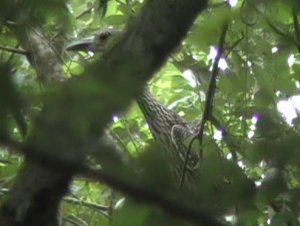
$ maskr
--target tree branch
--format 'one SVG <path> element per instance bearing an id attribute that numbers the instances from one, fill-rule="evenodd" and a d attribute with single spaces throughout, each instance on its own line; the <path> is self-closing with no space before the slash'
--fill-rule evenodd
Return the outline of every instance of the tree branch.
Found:
<path id="1" fill-rule="evenodd" d="M 109 217 L 108 212 L 110 207 L 94 203 L 84 201 L 69 197 L 67 197 L 62 200 L 68 203 L 77 205 L 84 206 L 91 209 L 95 210 L 100 213 L 106 217 Z"/>
<path id="2" fill-rule="evenodd" d="M 13 48 L 0 45 L 0 50 L 9 51 L 7 52 L 15 53 L 23 55 L 27 55 L 29 53 L 24 50 L 15 48 Z"/>
<path id="3" fill-rule="evenodd" d="M 157 192 L 153 189 L 142 185 L 143 183 L 138 182 L 139 178 L 134 179 L 135 175 L 129 175 L 125 178 L 115 175 L 110 169 L 102 170 L 95 170 L 85 165 L 79 165 L 67 159 L 60 159 L 50 153 L 32 152 L 33 149 L 29 147 L 24 147 L 24 151 L 30 159 L 42 164 L 33 170 L 38 170 L 41 165 L 46 166 L 51 166 L 52 172 L 48 171 L 54 176 L 56 172 L 64 172 L 68 171 L 72 172 L 72 169 L 76 169 L 79 174 L 85 178 L 104 183 L 113 188 L 126 194 L 136 200 L 160 207 L 164 211 L 170 214 L 200 225 L 222 226 L 224 225 L 213 218 L 200 210 L 191 207 L 181 200 L 172 199 L 167 197 L 164 195 Z M 84 203 L 85 206 L 102 211 L 108 211 L 107 207 L 101 205 L 88 203 Z M 78 204 L 82 201 L 66 198 L 65 201 Z M 115 173 L 119 174 L 121 171 L 126 172 L 130 172 L 122 167 Z M 32 180 L 32 178 L 28 177 L 26 178 Z M 106 152 L 111 151 L 109 148 Z"/>
<path id="4" fill-rule="evenodd" d="M 293 0 L 293 4 L 291 4 L 292 6 L 292 14 L 294 27 L 295 31 L 296 45 L 298 49 L 299 54 L 300 52 L 300 30 L 298 17 L 299 3 L 297 1 Z"/>
<path id="5" fill-rule="evenodd" d="M 82 175 L 89 178 L 96 179 L 105 183 L 115 189 L 125 193 L 134 199 L 138 201 L 143 201 L 149 204 L 159 206 L 163 210 L 168 213 L 174 216 L 179 217 L 194 223 L 198 225 L 223 226 L 223 224 L 217 221 L 208 215 L 198 210 L 189 207 L 185 204 L 176 200 L 168 198 L 154 191 L 153 189 L 135 185 L 129 183 L 122 178 L 119 178 L 102 170 L 98 171 L 93 170 L 87 167 L 83 167 L 80 171 Z"/>
<path id="6" fill-rule="evenodd" d="M 266 16 L 253 4 L 249 2 L 250 4 L 257 13 L 263 17 L 263 18 L 269 26 L 276 34 L 285 38 L 295 45 L 296 49 L 297 47 L 298 52 L 300 52 L 300 45 L 299 40 L 295 39 L 291 34 L 287 32 L 282 30 L 279 28 L 274 24 L 273 24 L 271 20 Z M 294 18 L 294 12 L 295 8 L 294 6 L 292 10 L 293 12 L 293 19 L 294 25 L 295 27 L 295 23 L 297 23 L 297 18 Z M 298 38 L 297 29 L 298 28 L 294 27 L 295 28 L 296 36 L 296 38 Z"/>
<path id="7" fill-rule="evenodd" d="M 228 27 L 228 22 L 226 22 L 223 26 L 222 32 L 219 41 L 219 50 L 214 62 L 213 67 L 212 74 L 207 92 L 204 110 L 201 121 L 199 131 L 191 140 L 188 146 L 188 148 L 187 152 L 185 156 L 185 160 L 184 164 L 183 171 L 180 182 L 180 185 L 182 185 L 184 181 L 185 176 L 187 169 L 188 156 L 189 156 L 192 149 L 193 142 L 197 139 L 199 140 L 200 152 L 200 160 L 204 159 L 203 158 L 203 146 L 202 148 L 203 141 L 204 127 L 206 122 L 209 118 L 212 112 L 213 104 L 213 100 L 216 88 L 216 79 L 218 75 L 219 71 L 219 66 L 218 68 L 219 61 L 223 53 L 225 41 L 225 39 Z"/>
<path id="8" fill-rule="evenodd" d="M 72 172 L 68 171 L 57 171 L 53 165 L 49 167 L 45 167 L 38 161 L 33 161 L 28 154 L 31 150 L 24 153 L 26 157 L 24 164 L 15 181 L 14 185 L 11 189 L 6 200 L 2 205 L 0 211 L 0 225 L 15 225 L 17 221 L 21 225 L 47 225 L 54 226 L 58 225 L 57 214 L 62 196 L 66 193 L 69 184 L 72 178 Z M 39 78 L 44 84 L 48 85 L 55 82 L 64 80 L 64 76 L 60 61 L 57 55 L 38 27 L 33 27 L 29 25 L 20 27 L 14 25 L 11 27 L 14 31 L 19 41 L 24 48 L 27 56 L 37 73 Z M 23 150 L 24 147 L 20 147 L 20 145 L 11 142 L 7 144 L 16 148 L 13 150 Z M 54 150 L 54 153 L 59 153 L 59 150 Z M 18 52 L 22 54 L 24 52 Z"/>
<path id="9" fill-rule="evenodd" d="M 222 135 L 223 139 L 227 145 L 232 156 L 233 161 L 236 162 L 237 162 L 237 154 L 235 150 L 238 149 L 238 146 L 231 141 L 230 142 L 229 136 L 230 136 L 228 131 L 227 130 L 218 120 L 213 114 L 211 114 L 208 120 L 218 129 L 222 131 Z"/>
<path id="10" fill-rule="evenodd" d="M 226 22 L 223 26 L 218 46 L 219 49 L 213 65 L 212 74 L 206 96 L 206 100 L 201 122 L 199 131 L 197 135 L 197 136 L 199 140 L 200 148 L 200 159 L 204 158 L 203 157 L 203 146 L 202 148 L 203 141 L 204 127 L 206 122 L 209 118 L 212 112 L 213 105 L 213 101 L 216 88 L 216 80 L 219 73 L 219 62 L 224 51 L 224 48 L 225 40 L 228 28 L 228 22 Z"/>

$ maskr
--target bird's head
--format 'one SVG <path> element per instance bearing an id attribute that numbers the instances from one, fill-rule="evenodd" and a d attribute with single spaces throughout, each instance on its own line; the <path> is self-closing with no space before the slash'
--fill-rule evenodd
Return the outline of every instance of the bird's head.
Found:
<path id="1" fill-rule="evenodd" d="M 82 51 L 89 52 L 87 51 L 96 52 L 103 52 L 107 47 L 109 40 L 114 36 L 120 33 L 119 31 L 112 29 L 105 29 L 107 30 L 103 30 L 91 37 L 84 38 L 80 40 L 77 40 L 73 42 L 66 46 L 66 50 L 69 51 Z"/>

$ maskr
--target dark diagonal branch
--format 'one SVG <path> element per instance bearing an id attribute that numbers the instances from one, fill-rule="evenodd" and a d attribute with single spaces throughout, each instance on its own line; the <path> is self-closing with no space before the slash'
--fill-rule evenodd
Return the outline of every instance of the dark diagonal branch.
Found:
<path id="1" fill-rule="evenodd" d="M 185 219 L 198 225 L 223 226 L 223 224 L 217 221 L 208 215 L 198 210 L 189 207 L 182 202 L 178 202 L 178 200 L 171 199 L 166 197 L 161 194 L 154 191 L 149 188 L 143 187 L 139 185 L 129 183 L 125 180 L 112 175 L 104 171 L 98 171 L 92 170 L 84 166 L 81 170 L 82 175 L 86 177 L 98 180 L 103 182 L 115 189 L 125 193 L 134 199 L 138 201 L 142 201 L 154 205 L 159 206 L 163 210 L 171 215 Z"/>
<path id="2" fill-rule="evenodd" d="M 209 118 L 212 112 L 213 106 L 213 101 L 216 89 L 216 80 L 219 73 L 219 62 L 224 51 L 225 40 L 228 28 L 228 22 L 226 22 L 223 26 L 221 34 L 218 45 L 218 52 L 213 64 L 212 74 L 211 77 L 208 89 L 207 91 L 205 104 L 201 122 L 198 134 L 197 135 L 198 140 L 199 138 L 200 150 L 200 159 L 204 158 L 203 157 L 203 146 L 202 148 L 203 141 L 203 137 L 205 124 L 206 122 Z"/>
<path id="3" fill-rule="evenodd" d="M 233 43 L 228 49 L 226 52 L 226 57 L 230 56 L 229 55 L 235 48 L 244 38 L 244 34 L 242 34 L 240 38 Z"/>
<path id="4" fill-rule="evenodd" d="M 223 55 L 224 49 L 225 40 L 228 28 L 228 21 L 224 23 L 223 27 L 219 41 L 218 48 L 218 52 L 213 65 L 212 73 L 209 85 L 206 96 L 206 99 L 199 130 L 197 134 L 192 138 L 188 146 L 188 150 L 185 156 L 185 159 L 183 171 L 180 184 L 182 185 L 184 180 L 187 169 L 188 156 L 189 156 L 192 149 L 193 142 L 197 139 L 199 140 L 200 152 L 200 160 L 202 160 L 203 156 L 203 146 L 202 148 L 203 141 L 203 137 L 205 124 L 208 119 L 209 119 L 212 112 L 213 104 L 213 100 L 216 88 L 216 80 L 219 72 L 219 68 L 218 65 L 222 55 Z"/>
<path id="5" fill-rule="evenodd" d="M 7 51 L 13 53 L 21 54 L 23 55 L 27 55 L 27 52 L 24 50 L 10 47 L 2 46 L 0 44 L 0 50 Z"/>
<path id="6" fill-rule="evenodd" d="M 295 31 L 295 37 L 297 44 L 298 51 L 300 54 L 300 31 L 298 15 L 299 7 L 299 3 L 297 1 L 293 0 L 292 9 L 293 23 Z"/>
<path id="7" fill-rule="evenodd" d="M 138 183 L 139 177 L 132 179 L 137 175 L 135 174 L 131 175 L 126 173 L 127 177 L 121 177 L 117 175 L 122 170 L 124 172 L 131 172 L 120 166 L 119 170 L 114 173 L 110 170 L 96 170 L 84 165 L 79 165 L 67 159 L 61 159 L 56 156 L 49 153 L 42 153 L 32 149 L 31 147 L 24 147 L 23 150 L 31 159 L 40 162 L 41 165 L 53 167 L 52 171 L 62 174 L 61 172 L 67 172 L 73 169 L 85 178 L 95 181 L 107 184 L 109 186 L 123 193 L 136 200 L 160 207 L 164 211 L 170 214 L 200 225 L 223 226 L 223 224 L 216 220 L 214 218 L 198 209 L 188 206 L 184 201 L 170 198 L 148 187 L 143 186 L 143 183 Z M 102 205 L 90 203 L 82 203 L 82 201 L 70 198 L 66 198 L 65 201 L 76 204 L 82 204 L 87 207 L 95 209 L 104 214 L 108 209 L 108 207 Z M 111 148 L 105 152 L 112 151 Z M 30 180 L 30 177 L 26 178 Z"/>
<path id="8" fill-rule="evenodd" d="M 94 5 L 89 6 L 87 9 L 86 9 L 80 13 L 80 14 L 75 17 L 76 19 L 77 20 L 86 15 L 87 14 L 91 13 L 94 8 Z"/>

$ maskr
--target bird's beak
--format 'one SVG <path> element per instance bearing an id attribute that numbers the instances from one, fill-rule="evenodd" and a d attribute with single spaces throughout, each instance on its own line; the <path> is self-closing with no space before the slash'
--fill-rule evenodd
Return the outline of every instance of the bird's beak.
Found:
<path id="1" fill-rule="evenodd" d="M 94 37 L 90 37 L 75 41 L 66 46 L 66 50 L 69 51 L 86 51 L 84 52 L 92 51 L 92 47 L 94 43 L 95 39 Z"/>

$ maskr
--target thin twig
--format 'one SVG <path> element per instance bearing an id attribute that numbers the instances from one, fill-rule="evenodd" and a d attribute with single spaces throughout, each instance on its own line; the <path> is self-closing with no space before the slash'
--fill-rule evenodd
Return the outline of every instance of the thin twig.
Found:
<path id="1" fill-rule="evenodd" d="M 182 175 L 180 181 L 180 187 L 182 187 L 184 183 L 185 177 L 185 175 L 187 171 L 187 167 L 188 157 L 191 151 L 193 143 L 197 138 L 197 135 L 195 135 L 195 137 L 194 135 L 189 143 L 187 152 L 185 156 L 185 159 L 183 168 Z"/>
<path id="2" fill-rule="evenodd" d="M 204 129 L 206 121 L 208 120 L 212 112 L 213 105 L 213 101 L 216 89 L 216 80 L 219 73 L 219 62 L 224 51 L 224 48 L 225 40 L 228 28 L 228 22 L 225 22 L 222 29 L 221 35 L 219 41 L 219 45 L 218 43 L 219 50 L 214 62 L 212 71 L 212 75 L 210 81 L 209 86 L 207 91 L 205 104 L 199 131 L 197 135 L 198 139 L 199 139 L 200 151 L 200 161 L 203 157 L 203 147 L 202 149 L 203 139 Z"/>
<path id="3" fill-rule="evenodd" d="M 218 120 L 213 114 L 211 114 L 208 120 L 218 129 L 222 131 L 222 136 L 224 140 L 227 145 L 232 156 L 233 161 L 236 162 L 237 162 L 237 154 L 235 150 L 236 149 L 237 149 L 236 145 L 229 141 L 229 133 L 226 129 Z"/>
<path id="4" fill-rule="evenodd" d="M 292 5 L 292 9 L 293 21 L 295 32 L 297 48 L 299 53 L 300 53 L 300 32 L 298 16 L 297 14 L 298 14 L 297 8 L 297 4 L 294 0 Z"/>
<path id="5" fill-rule="evenodd" d="M 242 34 L 242 37 L 237 40 L 228 50 L 225 56 L 228 57 L 228 55 L 234 50 L 232 49 L 236 49 L 235 48 L 244 38 L 244 34 Z"/>
<path id="6" fill-rule="evenodd" d="M 216 79 L 218 75 L 219 71 L 219 69 L 218 65 L 224 50 L 225 39 L 228 28 L 228 22 L 226 22 L 223 26 L 222 32 L 220 37 L 218 47 L 219 45 L 219 50 L 214 62 L 212 71 L 212 75 L 210 81 L 206 96 L 206 100 L 204 110 L 201 121 L 199 131 L 191 140 L 189 144 L 188 149 L 185 156 L 185 160 L 183 168 L 183 170 L 180 182 L 180 186 L 182 186 L 184 181 L 185 176 L 187 169 L 188 156 L 189 156 L 191 151 L 193 142 L 197 139 L 199 140 L 200 152 L 200 160 L 202 160 L 203 156 L 203 150 L 202 146 L 203 142 L 204 127 L 206 122 L 209 118 L 211 114 L 213 105 L 213 100 L 216 88 Z"/>
<path id="7" fill-rule="evenodd" d="M 122 122 L 126 130 L 127 134 L 128 134 L 131 141 L 134 147 L 136 152 L 138 151 L 138 148 L 136 142 L 136 138 L 135 140 L 128 126 L 128 121 L 125 115 L 123 113 L 122 115 L 121 122 Z"/>
<path id="8" fill-rule="evenodd" d="M 88 225 L 84 220 L 80 218 L 73 215 L 70 215 L 66 217 L 62 217 L 63 221 L 66 221 L 76 226 L 81 226 L 85 225 L 84 226 Z"/>
<path id="9" fill-rule="evenodd" d="M 8 52 L 15 53 L 23 55 L 27 55 L 28 53 L 27 51 L 20 49 L 9 47 L 4 46 L 0 45 L 0 50 L 6 51 Z"/>
<path id="10" fill-rule="evenodd" d="M 277 26 L 273 24 L 269 18 L 265 18 L 266 21 L 269 26 L 276 34 L 281 36 L 285 38 L 289 41 L 295 45 L 299 52 L 300 52 L 300 43 L 297 43 L 297 42 L 288 32 L 280 30 L 280 28 L 276 27 Z"/>
<path id="11" fill-rule="evenodd" d="M 88 208 L 89 208 L 93 209 L 107 217 L 109 217 L 108 213 L 109 207 L 107 206 L 102 205 L 94 203 L 84 201 L 69 197 L 67 197 L 63 199 L 64 201 L 69 203 L 72 204 L 84 206 Z"/>
<path id="12" fill-rule="evenodd" d="M 76 20 L 80 19 L 82 17 L 86 14 L 90 13 L 94 7 L 94 5 L 91 6 L 85 10 L 75 17 Z"/>
<path id="13" fill-rule="evenodd" d="M 130 156 L 129 152 L 126 145 L 118 134 L 112 129 L 110 131 L 111 136 L 115 139 L 117 140 L 117 141 L 123 148 L 122 150 L 126 151 L 129 156 Z"/>
<path id="14" fill-rule="evenodd" d="M 255 5 L 250 3 L 254 10 L 260 15 L 261 15 L 266 22 L 269 26 L 276 34 L 281 36 L 285 38 L 289 41 L 295 45 L 298 50 L 299 53 L 300 51 L 300 45 L 299 40 L 297 41 L 293 38 L 291 34 L 287 32 L 282 30 L 276 26 L 276 25 L 272 23 L 270 19 L 259 10 Z M 294 18 L 294 8 L 296 7 L 293 7 L 293 11 L 294 27 L 296 22 L 297 23 L 298 20 L 297 15 L 297 11 L 295 12 L 296 14 L 296 18 Z M 295 26 L 295 30 L 297 34 L 296 28 Z M 296 27 L 299 27 L 299 23 L 298 26 Z M 298 34 L 297 37 L 298 39 Z"/>
<path id="15" fill-rule="evenodd" d="M 0 159 L 0 164 L 10 164 L 13 163 L 9 160 L 4 159 Z"/>

